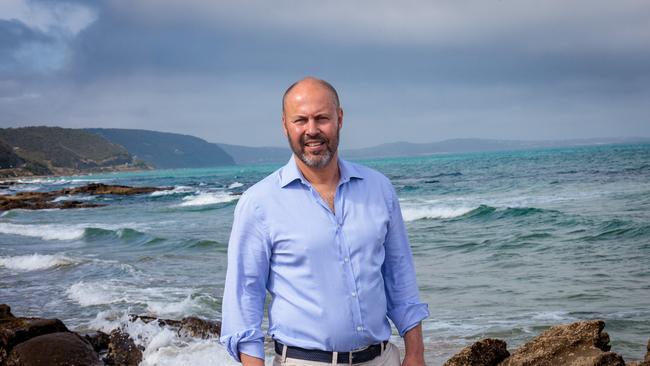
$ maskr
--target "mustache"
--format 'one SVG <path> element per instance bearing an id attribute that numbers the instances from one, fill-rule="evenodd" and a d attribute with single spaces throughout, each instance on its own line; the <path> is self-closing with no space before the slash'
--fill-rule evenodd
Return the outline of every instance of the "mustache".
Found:
<path id="1" fill-rule="evenodd" d="M 303 145 L 312 142 L 320 142 L 329 143 L 329 139 L 325 138 L 322 134 L 317 134 L 319 135 L 313 135 L 309 136 L 305 135 L 301 137 L 301 142 Z"/>

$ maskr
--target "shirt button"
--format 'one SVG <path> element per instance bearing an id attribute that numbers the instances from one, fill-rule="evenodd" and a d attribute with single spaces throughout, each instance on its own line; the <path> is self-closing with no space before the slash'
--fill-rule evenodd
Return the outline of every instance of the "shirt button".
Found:
<path id="1" fill-rule="evenodd" d="M 344 260 L 345 263 L 349 262 L 349 257 L 345 257 Z"/>
<path id="2" fill-rule="evenodd" d="M 355 329 L 358 331 L 362 331 L 363 329 L 363 327 L 359 326 Z"/>
<path id="3" fill-rule="evenodd" d="M 352 292 L 352 296 L 355 297 L 357 296 L 357 293 L 356 292 Z"/>

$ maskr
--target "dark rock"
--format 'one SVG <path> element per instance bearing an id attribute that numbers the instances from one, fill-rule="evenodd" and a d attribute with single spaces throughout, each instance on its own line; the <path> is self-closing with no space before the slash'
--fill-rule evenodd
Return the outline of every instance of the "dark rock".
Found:
<path id="1" fill-rule="evenodd" d="M 92 203 L 74 200 L 54 202 L 57 197 L 79 194 L 96 195 L 131 195 L 149 193 L 156 191 L 173 189 L 170 187 L 133 187 L 118 185 L 108 185 L 97 183 L 93 183 L 80 187 L 61 189 L 61 190 L 45 192 L 20 192 L 14 195 L 0 195 L 0 211 L 14 209 L 28 209 L 32 210 L 57 208 L 62 209 L 100 207 L 105 206 L 105 204 Z"/>
<path id="2" fill-rule="evenodd" d="M 181 327 L 181 321 L 178 320 L 160 319 L 156 317 L 140 315 L 130 314 L 128 319 L 132 322 L 139 320 L 143 321 L 145 323 L 149 323 L 153 321 L 157 321 L 159 326 L 168 326 L 177 329 Z"/>
<path id="3" fill-rule="evenodd" d="M 105 359 L 107 365 L 124 366 L 138 366 L 142 359 L 142 352 L 136 345 L 133 340 L 129 336 L 128 334 L 124 333 L 119 329 L 116 329 L 111 332 L 107 355 Z"/>
<path id="4" fill-rule="evenodd" d="M 0 195 L 0 211 L 15 209 L 24 209 L 33 210 L 58 208 L 59 209 L 98 207 L 105 206 L 105 204 L 100 204 L 78 201 L 68 201 L 54 202 L 53 200 L 58 196 L 53 194 L 50 192 L 20 192 L 15 195 Z"/>
<path id="5" fill-rule="evenodd" d="M 97 354 L 89 343 L 75 333 L 67 332 L 52 333 L 32 338 L 14 347 L 9 355 L 5 364 L 7 366 L 104 366 Z"/>
<path id="6" fill-rule="evenodd" d="M 180 328 L 178 332 L 180 336 L 181 335 L 205 339 L 213 337 L 219 337 L 221 329 L 221 323 L 217 321 L 212 321 L 206 320 L 196 317 L 187 317 L 182 319 Z"/>
<path id="7" fill-rule="evenodd" d="M 586 361 L 588 362 L 583 364 L 590 366 L 592 365 L 597 366 L 625 366 L 625 362 L 623 357 L 613 352 L 605 352 L 598 356 L 592 364 L 590 359 Z"/>
<path id="8" fill-rule="evenodd" d="M 462 350 L 446 362 L 443 366 L 495 366 L 508 357 L 509 353 L 507 350 L 506 342 L 498 339 L 483 339 Z"/>
<path id="9" fill-rule="evenodd" d="M 11 310 L 10 306 L 5 304 L 0 304 L 0 319 L 13 318 L 15 318 L 11 312 L 10 310 Z"/>
<path id="10" fill-rule="evenodd" d="M 84 194 L 97 195 L 130 195 L 147 193 L 151 193 L 156 191 L 173 189 L 169 187 L 160 188 L 156 187 L 132 187 L 120 185 L 108 185 L 100 183 L 92 183 L 87 185 L 79 187 L 64 189 L 56 191 L 59 195 Z"/>
<path id="11" fill-rule="evenodd" d="M 131 321 L 142 320 L 145 324 L 156 320 L 160 326 L 166 326 L 176 330 L 179 335 L 205 339 L 213 337 L 219 337 L 221 329 L 221 322 L 207 320 L 196 317 L 188 317 L 184 318 L 180 321 L 167 319 L 161 319 L 154 317 L 130 314 L 128 319 Z"/>
<path id="12" fill-rule="evenodd" d="M 110 341 L 110 336 L 105 333 L 100 331 L 96 331 L 96 332 L 84 335 L 84 339 L 90 343 L 93 348 L 97 353 L 107 351 Z"/>
<path id="13" fill-rule="evenodd" d="M 14 347 L 19 344 L 33 338 L 47 334 L 59 332 L 69 332 L 65 325 L 61 321 L 57 319 L 23 318 L 7 317 L 0 320 L 0 366 Z"/>
<path id="14" fill-rule="evenodd" d="M 583 321 L 565 325 L 561 325 L 552 327 L 518 349 L 508 358 L 498 365 L 503 366 L 552 366 L 556 365 L 575 366 L 625 366 L 623 359 L 617 354 L 610 352 L 609 337 L 607 333 L 602 331 L 606 323 L 600 320 Z"/>

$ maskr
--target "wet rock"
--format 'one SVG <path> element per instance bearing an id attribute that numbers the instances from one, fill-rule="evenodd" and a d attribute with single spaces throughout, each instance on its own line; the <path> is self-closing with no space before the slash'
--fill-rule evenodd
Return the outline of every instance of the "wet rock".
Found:
<path id="1" fill-rule="evenodd" d="M 9 355 L 5 364 L 7 366 L 103 366 L 103 362 L 101 362 L 98 355 L 93 349 L 91 345 L 77 334 L 69 332 L 60 332 L 58 333 L 52 333 L 32 338 L 15 346 Z"/>
<path id="2" fill-rule="evenodd" d="M 108 348 L 108 352 L 106 358 L 104 359 L 107 365 L 122 366 L 138 366 L 142 359 L 142 351 L 138 348 L 133 340 L 125 333 L 123 333 L 120 329 L 116 329 L 111 332 Z"/>
<path id="3" fill-rule="evenodd" d="M 508 358 L 499 364 L 499 366 L 552 366 L 556 365 L 575 366 L 625 366 L 623 359 L 617 354 L 610 352 L 609 337 L 607 333 L 602 331 L 605 325 L 600 319 L 591 321 L 583 321 L 565 325 L 561 325 L 552 327 L 519 348 Z"/>
<path id="4" fill-rule="evenodd" d="M 142 320 L 145 324 L 156 320 L 159 326 L 166 326 L 175 330 L 177 330 L 178 335 L 205 339 L 213 337 L 217 338 L 220 336 L 221 326 L 221 322 L 207 320 L 196 317 L 188 317 L 184 318 L 180 321 L 167 319 L 161 319 L 154 317 L 130 314 L 129 317 L 130 321 Z"/>
<path id="5" fill-rule="evenodd" d="M 181 325 L 181 321 L 177 320 L 161 319 L 156 317 L 140 315 L 130 314 L 128 319 L 132 322 L 139 320 L 143 321 L 145 323 L 149 323 L 153 321 L 157 321 L 159 326 L 167 326 L 171 327 L 175 329 L 179 329 Z"/>
<path id="6" fill-rule="evenodd" d="M 30 339 L 47 334 L 59 332 L 69 332 L 65 325 L 58 319 L 51 319 L 11 317 L 0 318 L 0 366 L 15 346 Z M 9 307 L 7 306 L 5 311 L 9 312 Z"/>
<path id="7" fill-rule="evenodd" d="M 57 208 L 62 209 L 100 207 L 106 204 L 101 204 L 74 200 L 70 200 L 55 202 L 54 200 L 59 197 L 78 194 L 93 195 L 131 195 L 149 193 L 162 190 L 169 190 L 173 187 L 133 187 L 118 185 L 109 185 L 98 183 L 92 183 L 87 185 L 79 187 L 62 189 L 61 190 L 45 192 L 20 192 L 14 195 L 0 195 L 0 211 L 14 209 L 27 209 L 32 210 Z"/>
<path id="8" fill-rule="evenodd" d="M 510 355 L 506 347 L 507 347 L 506 342 L 498 339 L 483 339 L 462 350 L 446 362 L 443 366 L 496 366 Z"/>
<path id="9" fill-rule="evenodd" d="M 95 195 L 129 195 L 151 193 L 156 191 L 173 189 L 170 187 L 165 187 L 161 188 L 157 187 L 134 187 L 119 185 L 108 185 L 100 183 L 92 183 L 87 185 L 79 187 L 64 189 L 56 191 L 59 195 L 84 194 Z"/>
<path id="10" fill-rule="evenodd" d="M 96 332 L 84 335 L 84 339 L 89 342 L 95 351 L 99 353 L 107 351 L 110 341 L 110 336 L 105 333 L 100 331 L 96 331 Z"/>
<path id="11" fill-rule="evenodd" d="M 215 337 L 219 337 L 221 329 L 221 323 L 217 321 L 212 321 L 206 320 L 196 317 L 187 317 L 182 319 L 181 324 L 179 331 L 179 335 L 181 335 L 205 339 Z"/>
<path id="12" fill-rule="evenodd" d="M 34 194 L 34 192 L 30 192 L 29 194 L 23 194 L 22 192 L 12 196 L 4 196 L 0 195 L 0 211 L 4 211 L 14 209 L 26 209 L 30 210 L 51 209 L 55 208 L 62 209 L 106 206 L 103 204 L 96 204 L 79 201 L 71 201 L 55 202 L 51 201 L 56 197 L 49 197 L 45 195 Z"/>

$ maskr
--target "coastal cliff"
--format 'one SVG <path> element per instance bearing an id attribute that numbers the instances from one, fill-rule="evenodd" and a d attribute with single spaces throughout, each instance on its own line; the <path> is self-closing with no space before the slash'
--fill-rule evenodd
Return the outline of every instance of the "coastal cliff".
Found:
<path id="1" fill-rule="evenodd" d="M 78 129 L 39 126 L 35 127 L 14 128 L 0 129 L 0 177 L 9 177 L 43 175 L 66 175 L 95 172 L 151 169 L 151 166 L 142 161 L 136 159 L 122 146 L 111 142 L 97 135 Z"/>

